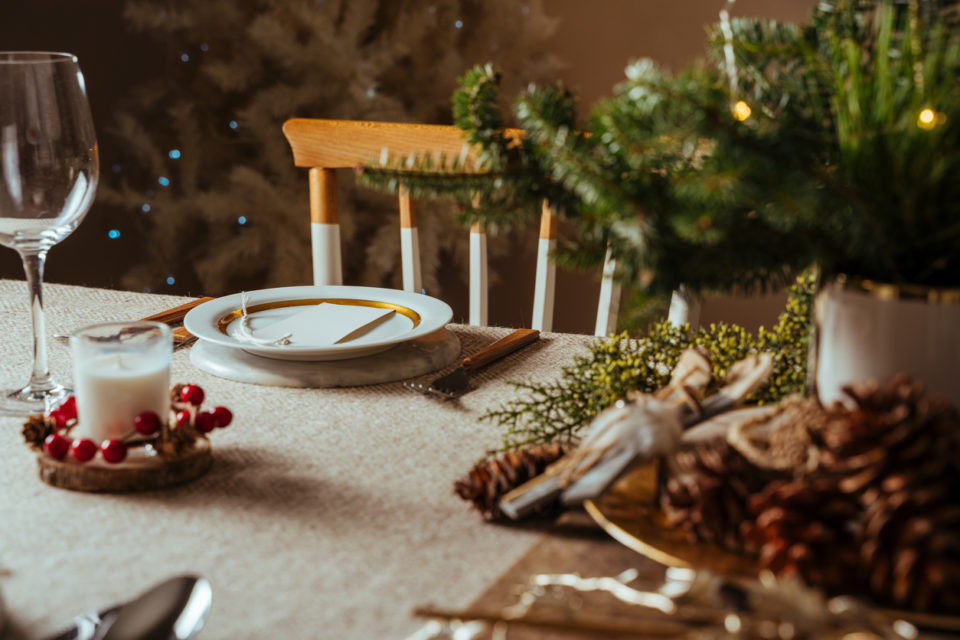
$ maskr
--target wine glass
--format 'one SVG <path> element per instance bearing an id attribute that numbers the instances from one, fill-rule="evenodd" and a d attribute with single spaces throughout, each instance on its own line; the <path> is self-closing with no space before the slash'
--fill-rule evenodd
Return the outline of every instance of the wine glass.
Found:
<path id="1" fill-rule="evenodd" d="M 33 52 L 0 52 L 0 244 L 15 249 L 22 258 L 29 291 L 32 316 L 34 367 L 29 383 L 21 389 L 0 391 L 0 414 L 21 415 L 48 410 L 63 400 L 69 391 L 52 379 L 48 368 L 42 296 L 42 276 L 47 250 L 70 234 L 82 220 L 94 199 L 99 173 L 98 149 L 83 78 L 76 57 L 67 53 Z"/>

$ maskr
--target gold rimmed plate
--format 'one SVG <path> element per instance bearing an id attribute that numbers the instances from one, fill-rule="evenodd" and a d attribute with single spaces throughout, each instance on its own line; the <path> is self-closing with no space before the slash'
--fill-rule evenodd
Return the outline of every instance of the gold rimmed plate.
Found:
<path id="1" fill-rule="evenodd" d="M 758 575 L 759 567 L 755 561 L 712 544 L 691 543 L 684 533 L 669 526 L 655 502 L 657 480 L 656 464 L 640 465 L 622 477 L 599 499 L 585 502 L 584 506 L 588 514 L 612 537 L 625 546 L 665 566 L 707 569 L 724 576 L 741 578 L 752 577 Z"/>
<path id="2" fill-rule="evenodd" d="M 253 344 L 240 338 L 240 320 L 243 314 L 240 293 L 219 298 L 203 304 L 190 311 L 184 319 L 186 329 L 202 340 L 223 346 L 240 349 L 251 354 L 275 359 L 317 361 L 350 359 L 378 353 L 403 342 L 429 334 L 445 326 L 452 317 L 452 309 L 445 303 L 429 296 L 399 290 L 369 287 L 331 286 L 284 287 L 246 292 L 249 324 L 253 330 L 275 323 L 301 311 L 307 306 L 323 303 L 351 306 L 362 306 L 394 310 L 394 314 L 362 335 L 328 346 L 298 344 L 294 335 L 291 344 L 271 346 Z"/>

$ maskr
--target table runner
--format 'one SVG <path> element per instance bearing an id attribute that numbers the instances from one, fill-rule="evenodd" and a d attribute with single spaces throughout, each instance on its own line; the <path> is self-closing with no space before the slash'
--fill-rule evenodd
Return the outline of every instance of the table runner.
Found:
<path id="1" fill-rule="evenodd" d="M 18 418 L 0 418 L 0 589 L 13 624 L 4 637 L 35 637 L 56 631 L 76 614 L 127 599 L 172 574 L 195 571 L 212 581 L 213 607 L 201 638 L 403 638 L 423 624 L 409 614 L 415 605 L 433 601 L 453 607 L 466 605 L 528 550 L 539 534 L 534 530 L 485 524 L 452 494 L 452 482 L 500 440 L 500 429 L 476 418 L 512 395 L 509 379 L 551 380 L 575 354 L 585 353 L 591 337 L 545 333 L 541 341 L 477 374 L 478 389 L 455 403 L 442 403 L 403 389 L 400 383 L 354 388 L 313 390 L 253 386 L 217 378 L 191 367 L 186 349 L 174 352 L 172 379 L 203 385 L 211 402 L 234 410 L 235 424 L 213 435 L 215 462 L 210 474 L 191 484 L 165 491 L 125 495 L 82 494 L 47 487 L 36 478 L 36 461 L 22 440 Z M 65 333 L 89 323 L 140 318 L 183 301 L 187 298 L 47 284 L 45 291 L 48 333 Z M 25 384 L 31 367 L 28 294 L 23 281 L 0 281 L 0 386 Z M 467 354 L 506 334 L 508 330 L 451 325 Z M 51 369 L 60 381 L 71 379 L 67 346 L 51 339 L 49 347 Z"/>

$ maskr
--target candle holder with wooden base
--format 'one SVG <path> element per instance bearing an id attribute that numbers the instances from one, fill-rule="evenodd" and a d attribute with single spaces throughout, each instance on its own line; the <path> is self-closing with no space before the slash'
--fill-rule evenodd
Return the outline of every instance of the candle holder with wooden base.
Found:
<path id="1" fill-rule="evenodd" d="M 131 492 L 155 490 L 185 483 L 201 477 L 212 466 L 212 453 L 208 436 L 214 429 L 228 426 L 232 421 L 232 413 L 224 407 L 217 407 L 210 411 L 200 411 L 205 394 L 197 385 L 179 385 L 172 386 L 170 410 L 165 421 L 151 413 L 140 414 L 126 438 L 106 440 L 100 443 L 81 438 L 72 439 L 71 432 L 77 424 L 76 402 L 71 399 L 49 413 L 30 416 L 23 426 L 24 439 L 37 456 L 40 479 L 49 485 L 65 489 L 89 492 Z"/>

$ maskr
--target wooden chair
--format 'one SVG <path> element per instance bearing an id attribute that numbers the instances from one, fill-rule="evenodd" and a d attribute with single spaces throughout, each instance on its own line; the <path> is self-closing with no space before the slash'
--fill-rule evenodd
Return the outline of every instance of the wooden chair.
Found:
<path id="1" fill-rule="evenodd" d="M 295 166 L 309 168 L 309 179 L 314 283 L 318 285 L 342 285 L 341 256 L 335 170 L 355 167 L 383 155 L 387 150 L 393 156 L 440 152 L 451 158 L 471 152 L 458 128 L 450 126 L 296 118 L 284 122 L 283 131 L 293 151 Z M 556 246 L 557 216 L 545 200 L 542 209 L 535 283 L 532 328 L 544 331 L 552 330 L 555 283 L 555 266 L 549 256 Z M 404 188 L 398 192 L 403 290 L 417 292 L 421 290 L 421 278 L 417 222 L 414 203 Z M 484 326 L 487 321 L 488 280 L 485 231 L 476 223 L 470 230 L 470 272 L 469 323 Z M 608 335 L 615 327 L 620 291 L 612 276 L 615 265 L 609 254 L 604 268 L 595 334 Z M 509 130 L 507 136 L 520 136 L 520 130 Z"/>

